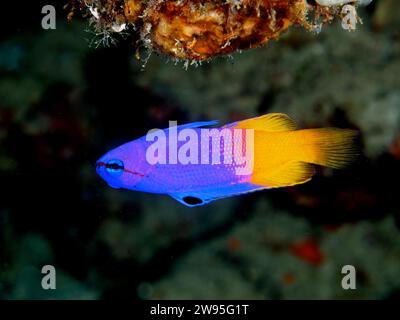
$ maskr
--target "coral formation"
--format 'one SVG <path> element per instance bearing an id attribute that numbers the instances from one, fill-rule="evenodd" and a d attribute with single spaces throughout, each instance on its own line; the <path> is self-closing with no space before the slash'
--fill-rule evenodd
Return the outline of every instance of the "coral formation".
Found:
<path id="1" fill-rule="evenodd" d="M 117 33 L 124 31 L 132 26 L 134 33 L 138 33 L 144 46 L 169 55 L 175 58 L 198 61 L 205 60 L 215 56 L 229 54 L 238 50 L 242 50 L 256 47 L 276 38 L 291 25 L 299 25 L 310 31 L 319 31 L 323 24 L 332 21 L 334 17 L 343 15 L 342 6 L 350 2 L 358 4 L 358 1 L 339 0 L 333 3 L 324 1 L 320 5 L 320 1 L 290 0 L 211 0 L 204 1 L 190 0 L 161 1 L 157 0 L 74 0 L 79 2 L 82 9 L 88 10 L 91 21 L 95 23 L 98 32 Z M 353 15 L 357 18 L 355 7 L 351 6 Z"/>

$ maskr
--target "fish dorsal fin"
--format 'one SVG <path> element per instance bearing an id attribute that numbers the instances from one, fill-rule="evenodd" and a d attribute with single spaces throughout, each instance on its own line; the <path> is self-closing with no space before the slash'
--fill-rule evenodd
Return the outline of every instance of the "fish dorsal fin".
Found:
<path id="1" fill-rule="evenodd" d="M 291 186 L 307 182 L 311 179 L 315 172 L 315 167 L 311 164 L 300 161 L 292 161 L 284 163 L 275 170 L 271 171 L 261 170 L 255 170 L 251 182 L 256 185 L 272 188 Z"/>
<path id="2" fill-rule="evenodd" d="M 218 121 L 216 120 L 212 120 L 214 121 L 206 121 L 194 122 L 181 125 L 174 127 L 172 128 L 176 128 L 180 130 L 184 129 L 193 128 L 197 128 L 210 126 L 218 124 Z"/>
<path id="3" fill-rule="evenodd" d="M 235 127 L 239 129 L 250 129 L 267 131 L 272 132 L 276 132 L 291 131 L 296 129 L 296 124 L 290 117 L 285 114 L 281 113 L 272 113 L 268 114 L 258 117 L 252 118 L 238 122 Z"/>

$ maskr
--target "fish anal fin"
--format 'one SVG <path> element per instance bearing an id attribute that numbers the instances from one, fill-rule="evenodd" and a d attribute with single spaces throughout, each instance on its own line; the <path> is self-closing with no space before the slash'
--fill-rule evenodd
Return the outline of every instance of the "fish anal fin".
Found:
<path id="1" fill-rule="evenodd" d="M 272 113 L 261 116 L 241 121 L 236 124 L 235 128 L 240 129 L 250 129 L 267 131 L 272 132 L 278 132 L 291 131 L 296 129 L 296 124 L 290 117 L 285 114 L 281 113 Z"/>
<path id="2" fill-rule="evenodd" d="M 315 172 L 315 167 L 311 164 L 299 161 L 290 161 L 280 166 L 275 170 L 271 172 L 264 171 L 263 169 L 255 169 L 251 182 L 254 184 L 270 188 L 275 188 L 282 187 L 291 186 L 304 183 L 310 180 Z"/>

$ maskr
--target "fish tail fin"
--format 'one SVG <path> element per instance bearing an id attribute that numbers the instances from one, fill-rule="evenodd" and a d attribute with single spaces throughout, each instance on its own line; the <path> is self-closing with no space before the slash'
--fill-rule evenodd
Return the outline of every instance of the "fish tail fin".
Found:
<path id="1" fill-rule="evenodd" d="M 254 184 L 271 188 L 289 186 L 304 183 L 310 180 L 315 172 L 314 164 L 334 168 L 343 168 L 353 161 L 358 154 L 355 142 L 357 131 L 345 129 L 329 128 L 297 130 L 294 121 L 284 114 L 270 114 L 260 117 L 246 120 L 238 123 L 236 128 L 255 128 L 254 168 L 251 181 Z"/>
<path id="2" fill-rule="evenodd" d="M 357 157 L 359 152 L 356 146 L 355 140 L 358 134 L 357 131 L 348 129 L 328 128 L 322 128 L 320 129 L 308 129 L 296 131 L 294 132 L 293 141 L 292 143 L 297 146 L 297 153 L 300 160 L 308 163 L 315 164 L 336 169 L 340 169 L 345 167 L 352 163 Z"/>

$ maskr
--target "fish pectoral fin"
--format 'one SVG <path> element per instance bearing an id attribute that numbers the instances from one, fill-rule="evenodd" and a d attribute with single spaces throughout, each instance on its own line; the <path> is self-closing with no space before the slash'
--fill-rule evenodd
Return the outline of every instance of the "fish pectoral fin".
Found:
<path id="1" fill-rule="evenodd" d="M 310 180 L 315 173 L 315 169 L 313 165 L 305 162 L 299 161 L 292 161 L 284 164 L 275 170 L 271 172 L 265 171 L 261 168 L 261 169 L 255 171 L 251 180 L 252 183 L 257 185 L 264 186 L 270 188 L 275 188 L 282 187 L 291 186 L 304 183 Z"/>
<path id="2" fill-rule="evenodd" d="M 235 126 L 235 128 L 240 129 L 250 129 L 266 131 L 273 132 L 278 132 L 291 131 L 296 129 L 296 124 L 290 117 L 285 114 L 281 113 L 272 113 L 261 116 L 249 119 L 238 122 Z"/>

